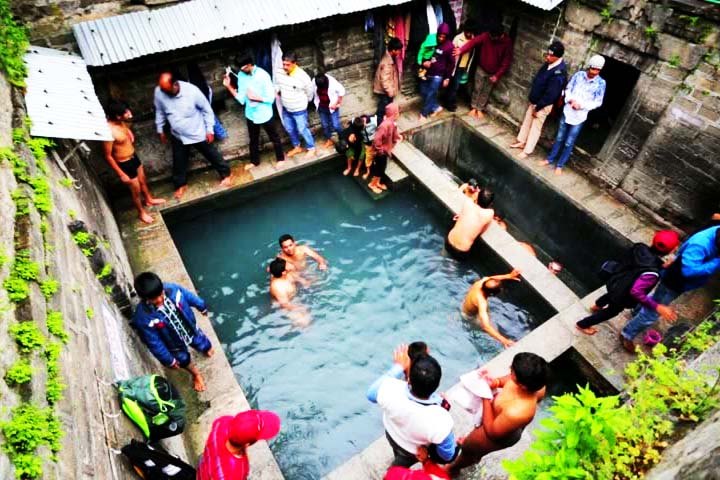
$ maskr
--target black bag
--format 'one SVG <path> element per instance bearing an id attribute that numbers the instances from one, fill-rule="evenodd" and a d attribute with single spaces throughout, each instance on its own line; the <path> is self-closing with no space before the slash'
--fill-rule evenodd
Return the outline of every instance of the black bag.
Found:
<path id="1" fill-rule="evenodd" d="M 628 308 L 634 307 L 637 303 L 635 299 L 630 295 L 630 291 L 638 278 L 645 273 L 653 273 L 658 275 L 662 264 L 660 258 L 653 254 L 650 250 L 648 246 L 639 243 L 632 246 L 626 253 L 621 261 L 617 262 L 609 261 L 604 263 L 600 271 L 612 272 L 606 282 L 606 287 L 611 303 Z"/>
<path id="2" fill-rule="evenodd" d="M 194 468 L 176 457 L 168 453 L 156 446 L 154 447 L 142 442 L 137 441 L 133 439 L 130 444 L 124 446 L 121 450 L 124 455 L 128 458 L 136 472 L 143 480 L 195 480 L 196 476 L 196 472 Z"/>
<path id="3" fill-rule="evenodd" d="M 622 269 L 622 265 L 620 262 L 613 260 L 606 260 L 601 266 L 598 272 L 598 276 L 603 282 L 607 282 L 612 276 L 618 273 Z"/>

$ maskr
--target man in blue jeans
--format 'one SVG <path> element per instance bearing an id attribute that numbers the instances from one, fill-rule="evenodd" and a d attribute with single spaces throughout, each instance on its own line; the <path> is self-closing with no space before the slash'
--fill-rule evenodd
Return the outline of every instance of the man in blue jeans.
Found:
<path id="1" fill-rule="evenodd" d="M 275 72 L 275 89 L 281 100 L 282 106 L 282 118 L 283 124 L 290 138 L 293 147 L 287 154 L 288 158 L 303 152 L 300 141 L 300 136 L 304 140 L 309 155 L 315 155 L 315 143 L 308 126 L 308 119 L 307 106 L 314 96 L 314 85 L 308 74 L 297 65 L 297 56 L 291 52 L 283 53 L 282 69 Z"/>
<path id="2" fill-rule="evenodd" d="M 320 73 L 315 76 L 314 97 L 314 103 L 320 119 L 323 132 L 326 138 L 326 142 L 323 146 L 327 149 L 333 145 L 332 137 L 334 131 L 339 137 L 343 129 L 341 125 L 339 108 L 346 93 L 344 87 L 333 77 L 324 73 Z"/>
<path id="3" fill-rule="evenodd" d="M 651 298 L 657 303 L 667 305 L 685 292 L 699 288 L 706 284 L 714 274 L 720 271 L 720 226 L 714 226 L 701 231 L 691 236 L 679 249 L 675 259 L 662 274 L 661 280 Z M 634 352 L 635 346 L 632 340 L 645 329 L 651 326 L 658 319 L 658 312 L 644 307 L 626 324 L 621 333 L 621 341 L 626 350 Z"/>
<path id="4" fill-rule="evenodd" d="M 560 175 L 571 154 L 575 142 L 590 111 L 601 106 L 606 88 L 606 81 L 598 76 L 606 60 L 600 55 L 594 55 L 589 61 L 587 70 L 578 72 L 573 75 L 565 90 L 565 103 L 556 138 L 549 155 L 546 160 L 538 162 L 542 165 L 555 165 L 555 174 Z"/>

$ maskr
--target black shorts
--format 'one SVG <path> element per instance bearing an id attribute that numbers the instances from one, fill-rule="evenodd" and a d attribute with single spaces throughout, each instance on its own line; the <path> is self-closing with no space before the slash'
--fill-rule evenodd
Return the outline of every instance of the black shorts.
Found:
<path id="1" fill-rule="evenodd" d="M 388 160 L 388 156 L 385 154 L 380 154 L 376 154 L 371 167 L 371 175 L 374 177 L 382 177 L 385 173 L 387 166 Z"/>
<path id="2" fill-rule="evenodd" d="M 121 162 L 117 162 L 118 167 L 131 179 L 136 179 L 138 172 L 138 170 L 142 165 L 138 158 L 136 154 L 129 159 L 125 161 Z"/>
<path id="3" fill-rule="evenodd" d="M 448 236 L 446 236 L 445 243 L 445 248 L 448 253 L 454 258 L 459 261 L 466 261 L 470 259 L 471 251 L 464 252 L 454 247 L 450 242 Z"/>

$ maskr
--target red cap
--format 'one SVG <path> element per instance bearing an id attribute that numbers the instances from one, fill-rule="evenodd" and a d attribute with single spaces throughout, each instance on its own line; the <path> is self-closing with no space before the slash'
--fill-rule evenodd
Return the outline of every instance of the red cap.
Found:
<path id="1" fill-rule="evenodd" d="M 432 477 L 423 471 L 421 470 L 412 470 L 408 468 L 396 466 L 392 466 L 386 473 L 384 480 L 432 480 Z"/>
<path id="2" fill-rule="evenodd" d="M 663 230 L 655 233 L 652 242 L 652 247 L 656 249 L 659 252 L 665 254 L 672 252 L 681 243 L 678 235 L 675 231 L 669 230 Z"/>
<path id="3" fill-rule="evenodd" d="M 269 411 L 253 410 L 249 410 L 238 414 L 231 420 L 228 430 L 228 438 L 234 445 L 245 445 L 253 443 L 259 440 L 266 440 L 276 436 L 280 429 L 280 418 L 274 413 Z"/>

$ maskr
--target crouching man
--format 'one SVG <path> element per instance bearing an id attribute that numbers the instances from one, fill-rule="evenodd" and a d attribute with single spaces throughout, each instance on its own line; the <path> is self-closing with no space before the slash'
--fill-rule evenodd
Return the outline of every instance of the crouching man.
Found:
<path id="1" fill-rule="evenodd" d="M 442 372 L 439 363 L 431 355 L 423 355 L 416 358 L 411 362 L 406 348 L 399 348 L 394 355 L 394 366 L 371 385 L 367 393 L 368 400 L 379 405 L 383 411 L 383 422 L 386 432 L 386 436 L 394 452 L 393 466 L 409 467 L 423 460 L 422 456 L 426 448 L 432 462 L 445 464 L 454 460 L 459 450 L 452 430 L 454 423 L 448 411 L 440 405 L 434 394 L 439 385 Z M 408 380 L 404 378 L 406 369 L 409 369 Z"/>
<path id="2" fill-rule="evenodd" d="M 215 354 L 211 342 L 197 325 L 192 307 L 200 311 L 203 315 L 207 314 L 207 304 L 203 299 L 179 285 L 171 283 L 163 283 L 155 273 L 144 272 L 137 276 L 134 283 L 135 289 L 141 300 L 134 313 L 131 325 L 138 333 L 141 339 L 151 352 L 165 367 L 178 369 L 183 368 L 193 376 L 194 389 L 199 392 L 205 390 L 205 383 L 197 367 L 193 364 L 189 346 L 209 357 Z"/>

